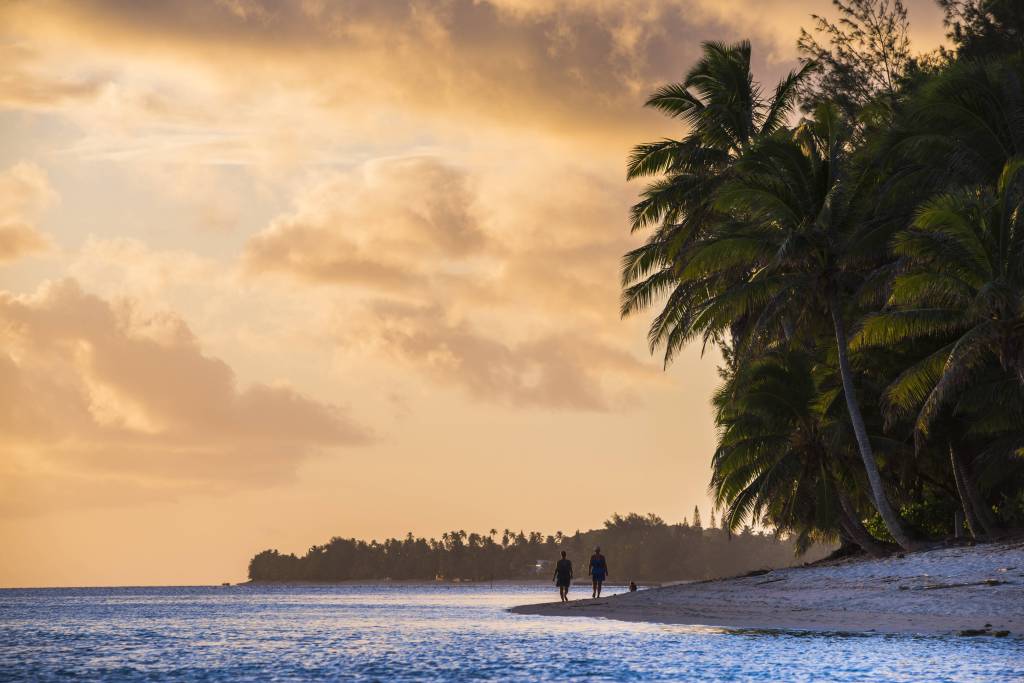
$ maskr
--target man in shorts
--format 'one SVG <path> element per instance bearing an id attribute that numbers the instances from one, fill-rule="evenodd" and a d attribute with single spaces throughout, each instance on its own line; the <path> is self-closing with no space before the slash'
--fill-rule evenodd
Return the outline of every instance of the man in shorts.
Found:
<path id="1" fill-rule="evenodd" d="M 592 598 L 600 598 L 602 585 L 608 576 L 608 569 L 606 559 L 601 553 L 600 547 L 596 547 L 590 561 L 588 573 L 591 575 L 593 584 L 593 591 Z"/>
<path id="2" fill-rule="evenodd" d="M 568 602 L 568 591 L 573 577 L 572 564 L 566 557 L 566 551 L 561 551 L 561 558 L 556 564 L 554 575 L 554 581 L 559 589 L 561 602 Z"/>

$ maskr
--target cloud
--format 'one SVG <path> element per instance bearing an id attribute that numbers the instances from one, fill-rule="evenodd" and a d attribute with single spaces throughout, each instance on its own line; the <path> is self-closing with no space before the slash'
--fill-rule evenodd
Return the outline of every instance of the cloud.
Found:
<path id="1" fill-rule="evenodd" d="M 468 130 L 490 125 L 583 140 L 619 152 L 660 117 L 640 107 L 643 98 L 659 83 L 675 79 L 700 51 L 700 40 L 731 34 L 701 8 L 685 1 L 565 2 L 547 6 L 474 0 L 428 3 L 415 0 L 343 0 L 339 2 L 219 2 L 186 0 L 172 5 L 115 0 L 8 4 L 0 12 L 8 36 L 31 47 L 21 71 L 27 74 L 0 96 L 19 102 L 23 83 L 50 84 L 52 108 L 80 105 L 74 114 L 89 134 L 78 152 L 98 156 L 153 155 L 168 159 L 186 150 L 218 164 L 226 161 L 256 164 L 282 155 L 325 161 L 339 147 L 358 147 L 369 135 L 379 142 L 430 142 L 438 135 L 464 138 Z M 73 83 L 77 100 L 61 92 Z M 134 134 L 120 136 L 113 121 Z M 209 107 L 211 97 L 225 106 Z"/>
<path id="2" fill-rule="evenodd" d="M 57 195 L 51 187 L 46 172 L 37 165 L 22 162 L 0 172 L 0 264 L 13 261 L 30 254 L 45 251 L 52 246 L 51 240 L 35 226 L 34 221 L 43 210 L 56 201 Z"/>
<path id="3" fill-rule="evenodd" d="M 767 85 L 795 66 L 798 26 L 811 26 L 810 13 L 830 8 L 781 0 L 569 0 L 554 3 L 531 0 L 354 0 L 283 2 L 272 0 L 183 0 L 171 4 L 122 0 L 49 0 L 0 4 L 0 37 L 12 46 L 7 77 L 0 77 L 0 102 L 16 107 L 59 111 L 72 118 L 84 136 L 69 150 L 90 159 L 150 158 L 176 162 L 244 165 L 263 168 L 350 161 L 370 139 L 395 151 L 414 145 L 466 139 L 486 128 L 579 143 L 590 153 L 622 155 L 636 141 L 677 133 L 677 126 L 640 105 L 656 86 L 678 79 L 699 55 L 701 40 L 754 39 L 755 73 Z M 931 0 L 909 2 L 922 49 L 929 49 L 942 32 L 940 13 Z"/>
<path id="4" fill-rule="evenodd" d="M 0 334 L 4 350 L 0 355 L 0 429 L 5 434 L 4 450 L 36 452 L 40 461 L 62 470 L 153 479 L 215 483 L 227 481 L 268 482 L 289 476 L 303 460 L 323 450 L 361 444 L 369 438 L 368 432 L 336 407 L 317 402 L 288 387 L 259 384 L 238 388 L 233 370 L 223 361 L 205 355 L 187 325 L 175 315 L 142 316 L 129 300 L 115 304 L 84 292 L 74 280 L 48 284 L 28 298 L 0 292 Z"/>
<path id="5" fill-rule="evenodd" d="M 47 57 L 21 43 L 0 43 L 0 62 L 5 66 L 0 72 L 0 106 L 23 109 L 50 109 L 78 102 L 91 100 L 98 96 L 104 83 L 96 77 L 69 79 L 58 72 L 43 67 Z"/>
<path id="6" fill-rule="evenodd" d="M 302 194 L 294 211 L 276 218 L 269 227 L 249 240 L 242 260 L 249 273 L 280 272 L 309 282 L 364 285 L 377 288 L 394 289 L 415 287 L 429 272 L 444 257 L 465 258 L 481 251 L 487 241 L 477 222 L 466 173 L 427 156 L 372 161 L 352 171 L 326 177 Z"/>
<path id="7" fill-rule="evenodd" d="M 334 290 L 347 304 L 333 331 L 346 348 L 360 348 L 404 364 L 425 379 L 461 389 L 476 399 L 522 408 L 537 407 L 603 412 L 623 404 L 623 379 L 649 378 L 655 369 L 622 349 L 623 329 L 616 312 L 618 255 L 626 248 L 623 190 L 561 161 L 547 165 L 536 159 L 532 176 L 516 159 L 500 164 L 453 165 L 428 156 L 378 159 L 310 184 L 295 200 L 295 206 L 249 240 L 242 260 L 250 281 L 271 274 L 286 274 L 292 281 Z"/>
<path id="8" fill-rule="evenodd" d="M 615 314 L 618 294 L 617 273 L 619 256 L 630 244 L 624 227 L 631 190 L 562 160 L 533 159 L 528 162 L 512 159 L 497 164 L 474 158 L 460 165 L 431 156 L 376 158 L 343 173 L 326 174 L 297 193 L 294 208 L 274 218 L 268 227 L 248 239 L 241 262 L 250 277 L 275 272 L 305 283 L 351 287 L 408 297 L 424 305 L 459 301 L 471 306 L 533 308 L 570 304 L 576 314 Z"/>
<path id="9" fill-rule="evenodd" d="M 195 553 L 195 537 L 213 510 L 223 524 L 214 535 L 285 533 L 300 545 L 312 489 L 322 492 L 324 520 L 354 525 L 352 533 L 374 535 L 459 474 L 483 501 L 456 501 L 457 511 L 493 510 L 470 462 L 481 449 L 523 454 L 534 463 L 561 457 L 567 443 L 614 463 L 624 448 L 644 453 L 642 471 L 697 463 L 714 441 L 703 398 L 714 382 L 713 370 L 684 399 L 682 422 L 673 381 L 644 352 L 643 320 L 618 320 L 618 260 L 631 245 L 626 217 L 638 190 L 624 182 L 624 161 L 631 144 L 679 133 L 679 124 L 641 106 L 652 87 L 679 78 L 700 52 L 700 40 L 754 37 L 756 74 L 766 83 L 793 66 L 794 11 L 782 0 L 715 7 L 717 0 L 184 0 L 168 3 L 127 0 L 0 1 L 0 110 L 11 158 L 45 160 L 64 202 L 38 222 L 45 200 L 17 207 L 19 223 L 51 232 L 63 248 L 54 258 L 26 260 L 3 272 L 8 293 L 0 294 L 0 518 L 8 516 L 13 581 L 38 583 L 39 566 L 70 566 L 67 582 L 92 566 L 94 582 L 130 582 L 132 562 L 142 558 L 160 570 L 137 579 L 174 580 L 164 556 L 186 558 L 184 574 L 222 580 L 240 553 L 216 538 L 208 553 Z M 113 561 L 95 563 L 95 544 L 124 537 L 134 541 L 107 554 Z M 685 427 L 684 458 L 659 434 Z M 391 516 L 359 515 L 359 510 L 383 501 Z M 627 412 L 639 395 L 651 401 L 644 411 Z M 426 525 L 453 514 L 450 500 Z M 54 542 L 54 527 L 73 543 Z"/>
<path id="10" fill-rule="evenodd" d="M 544 334 L 518 342 L 483 334 L 466 321 L 452 319 L 437 307 L 417 307 L 389 301 L 378 301 L 372 305 L 372 317 L 364 332 L 372 336 L 383 350 L 419 373 L 443 384 L 460 387 L 476 399 L 519 407 L 540 407 L 602 412 L 621 407 L 630 394 L 614 387 L 624 376 L 632 380 L 650 379 L 657 371 L 628 354 L 583 334 Z"/>

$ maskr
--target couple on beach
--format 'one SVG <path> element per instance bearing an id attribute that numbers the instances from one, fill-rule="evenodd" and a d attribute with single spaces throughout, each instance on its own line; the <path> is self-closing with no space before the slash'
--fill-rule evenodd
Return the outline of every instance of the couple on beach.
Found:
<path id="1" fill-rule="evenodd" d="M 608 575 L 608 568 L 606 560 L 598 546 L 594 548 L 594 553 L 591 557 L 587 573 L 592 577 L 593 587 L 592 598 L 600 598 L 602 585 Z M 559 590 L 561 602 L 567 602 L 569 589 L 573 576 L 572 562 L 566 558 L 566 551 L 561 551 L 561 558 L 556 564 L 553 579 Z"/>

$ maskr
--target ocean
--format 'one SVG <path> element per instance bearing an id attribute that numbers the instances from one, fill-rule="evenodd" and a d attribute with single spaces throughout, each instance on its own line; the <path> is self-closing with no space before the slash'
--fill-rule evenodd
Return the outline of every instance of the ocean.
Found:
<path id="1" fill-rule="evenodd" d="M 504 610 L 511 606 L 557 599 L 557 590 L 536 585 L 482 584 L 386 584 L 376 585 L 40 589 L 0 589 L 0 681 L 299 681 L 312 679 L 374 681 L 430 680 L 791 681 L 1024 681 L 1024 642 L 1017 638 L 973 638 L 757 631 L 629 623 L 598 619 L 558 618 L 513 615 Z M 589 597 L 589 589 L 574 587 L 572 597 Z"/>

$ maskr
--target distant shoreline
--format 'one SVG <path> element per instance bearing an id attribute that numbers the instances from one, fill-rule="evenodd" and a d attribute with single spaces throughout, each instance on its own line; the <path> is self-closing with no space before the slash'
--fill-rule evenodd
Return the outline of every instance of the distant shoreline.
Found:
<path id="1" fill-rule="evenodd" d="M 207 584 L 144 584 L 117 586 L 0 586 L 0 591 L 72 591 L 149 589 L 156 588 L 237 588 L 279 586 L 283 588 L 295 587 L 358 586 L 450 586 L 454 587 L 487 586 L 527 586 L 548 587 L 554 591 L 554 583 L 541 579 L 497 579 L 493 581 L 428 581 L 424 579 L 353 579 L 345 581 L 241 581 L 237 583 Z M 686 582 L 649 582 L 637 583 L 644 588 L 652 588 Z M 584 581 L 573 581 L 572 587 L 590 588 L 590 580 Z M 624 582 L 605 582 L 604 585 L 624 589 L 628 584 Z"/>
<path id="2" fill-rule="evenodd" d="M 449 586 L 455 587 L 466 586 L 525 586 L 553 587 L 552 580 L 536 579 L 502 579 L 474 581 L 470 580 L 455 581 L 451 580 L 437 581 L 422 579 L 355 579 L 334 581 L 248 581 L 196 584 L 157 584 L 62 586 L 0 586 L 0 591 L 84 590 L 135 589 L 175 588 L 213 588 L 270 586 L 293 587 L 343 586 Z M 648 581 L 637 583 L 643 587 L 655 587 L 683 583 L 675 581 Z M 573 586 L 590 587 L 590 581 L 576 579 Z M 625 582 L 605 582 L 604 586 L 623 587 L 629 585 Z"/>
<path id="3" fill-rule="evenodd" d="M 670 586 L 602 598 L 520 606 L 509 611 L 519 614 L 570 617 L 599 617 L 617 620 L 749 629 L 802 630 L 833 632 L 857 632 L 1024 636 L 1024 542 L 945 548 L 875 560 L 846 559 L 809 566 L 774 570 L 741 577 Z"/>
<path id="4" fill-rule="evenodd" d="M 277 581 L 251 580 L 230 585 L 235 586 L 324 586 L 339 585 L 368 586 L 415 585 L 477 586 L 481 585 L 510 586 L 522 585 L 537 586 L 553 586 L 553 581 L 549 579 L 508 579 L 482 580 L 448 580 L 434 581 L 422 579 L 369 579 L 365 580 L 316 581 Z M 646 587 L 659 587 L 684 582 L 665 581 L 661 582 L 645 582 L 637 584 Z M 573 586 L 590 587 L 591 583 L 590 579 L 582 580 L 578 578 L 573 581 Z M 628 587 L 628 582 L 607 581 L 603 585 L 613 587 Z"/>

